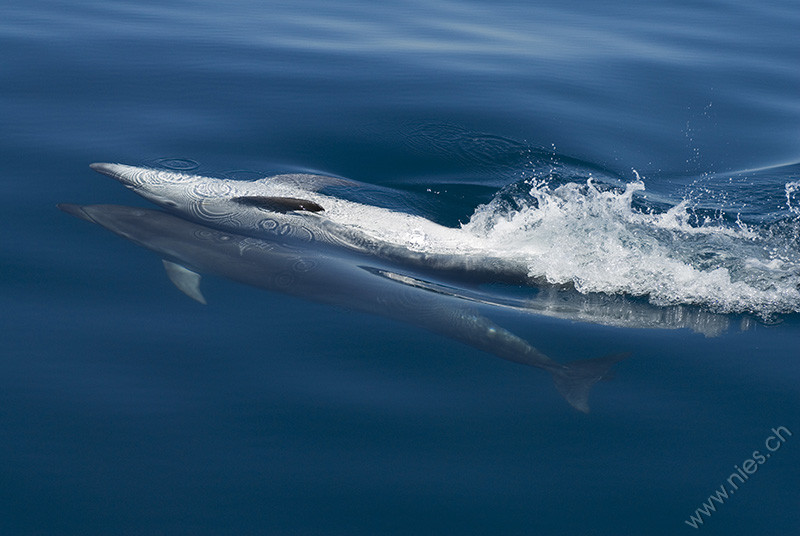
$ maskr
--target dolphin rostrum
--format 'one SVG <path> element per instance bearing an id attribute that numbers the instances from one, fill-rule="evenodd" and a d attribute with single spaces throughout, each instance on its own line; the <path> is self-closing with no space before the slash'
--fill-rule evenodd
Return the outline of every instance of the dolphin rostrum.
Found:
<path id="1" fill-rule="evenodd" d="M 181 290 L 195 300 L 206 303 L 200 289 L 201 271 L 257 287 L 380 315 L 419 326 L 507 360 L 543 369 L 551 373 L 558 390 L 571 406 L 587 413 L 590 388 L 598 381 L 607 377 L 613 364 L 627 357 L 625 353 L 564 364 L 554 361 L 524 340 L 479 314 L 468 299 L 433 283 L 427 284 L 414 273 L 399 273 L 394 266 L 376 259 L 367 259 L 357 254 L 329 251 L 307 242 L 276 237 L 270 240 L 245 236 L 197 224 L 162 211 L 114 205 L 84 205 L 62 204 L 58 207 L 65 212 L 103 227 L 160 255 L 170 280 Z"/>

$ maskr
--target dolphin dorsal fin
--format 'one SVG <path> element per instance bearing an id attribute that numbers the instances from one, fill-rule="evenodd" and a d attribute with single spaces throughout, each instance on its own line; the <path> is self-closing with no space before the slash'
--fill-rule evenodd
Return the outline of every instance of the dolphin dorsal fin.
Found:
<path id="1" fill-rule="evenodd" d="M 168 277 L 173 284 L 186 295 L 202 304 L 206 304 L 206 301 L 199 288 L 201 279 L 201 275 L 183 266 L 167 260 L 162 259 L 163 264 Z"/>
<path id="2" fill-rule="evenodd" d="M 324 211 L 323 207 L 312 201 L 304 199 L 289 197 L 249 196 L 233 197 L 231 201 L 244 205 L 265 209 L 269 211 L 284 213 L 294 211 L 321 212 Z"/>

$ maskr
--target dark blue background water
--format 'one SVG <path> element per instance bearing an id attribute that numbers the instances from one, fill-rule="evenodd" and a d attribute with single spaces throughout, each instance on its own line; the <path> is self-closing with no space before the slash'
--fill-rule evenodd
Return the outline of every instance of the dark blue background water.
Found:
<path id="1" fill-rule="evenodd" d="M 95 160 L 147 165 L 195 161 L 203 172 L 250 178 L 285 170 L 314 170 L 428 196 L 430 216 L 446 223 L 464 221 L 499 188 L 531 173 L 530 150 L 579 159 L 626 181 L 641 173 L 648 192 L 671 204 L 689 198 L 759 222 L 790 216 L 785 185 L 799 178 L 800 9 L 795 2 L 495 2 L 111 2 L 37 0 L 3 6 L 0 27 L 0 168 L 3 180 L 0 387 L 0 534 L 678 534 L 696 531 L 683 522 L 781 425 L 794 433 L 698 530 L 708 534 L 790 534 L 799 529 L 800 423 L 798 408 L 800 323 L 794 314 L 736 329 L 711 337 L 684 330 L 625 329 L 534 317 L 499 316 L 505 325 L 560 361 L 630 350 L 613 381 L 596 387 L 589 416 L 571 410 L 540 371 L 519 367 L 416 328 L 207 278 L 207 308 L 194 303 L 171 287 L 154 255 L 55 210 L 58 202 L 144 204 L 142 200 L 86 167 Z"/>

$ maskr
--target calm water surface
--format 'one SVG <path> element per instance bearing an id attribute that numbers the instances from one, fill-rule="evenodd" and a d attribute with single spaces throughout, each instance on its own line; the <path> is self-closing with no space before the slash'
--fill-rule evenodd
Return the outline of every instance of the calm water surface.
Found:
<path id="1" fill-rule="evenodd" d="M 800 134 L 799 7 L 791 1 L 617 2 L 343 2 L 32 2 L 5 5 L 0 22 L 0 97 L 3 204 L 0 382 L 0 534 L 793 534 L 799 529 L 800 383 Z M 569 408 L 540 370 L 524 368 L 403 323 L 258 290 L 209 276 L 202 282 L 208 305 L 194 303 L 172 287 L 155 255 L 56 210 L 57 202 L 146 205 L 145 201 L 87 167 L 96 160 L 168 168 L 247 180 L 289 170 L 324 173 L 367 183 L 362 199 L 454 227 L 460 240 L 481 236 L 543 278 L 650 308 L 671 305 L 684 316 L 647 327 L 611 326 L 487 306 L 482 312 L 560 362 L 630 351 L 613 379 L 595 387 L 588 416 Z M 488 286 L 482 292 L 514 298 L 531 289 Z M 595 303 L 585 309 L 591 318 L 612 314 Z M 394 219 L 386 219 L 380 232 L 398 233 Z"/>

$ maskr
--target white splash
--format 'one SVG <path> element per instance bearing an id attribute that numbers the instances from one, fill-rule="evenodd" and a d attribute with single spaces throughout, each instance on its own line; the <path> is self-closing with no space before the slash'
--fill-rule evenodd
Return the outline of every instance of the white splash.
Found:
<path id="1" fill-rule="evenodd" d="M 788 182 L 785 186 L 785 191 L 787 207 L 794 215 L 800 216 L 800 181 L 796 181 L 792 182 Z"/>
<path id="2" fill-rule="evenodd" d="M 692 225 L 688 201 L 683 201 L 662 214 L 638 211 L 632 206 L 633 195 L 646 189 L 641 181 L 628 184 L 623 191 L 598 189 L 590 180 L 585 184 L 567 183 L 552 189 L 544 182 L 533 183 L 529 194 L 535 202 L 515 211 L 504 210 L 495 202 L 480 207 L 464 229 L 491 242 L 495 254 L 523 255 L 531 277 L 543 277 L 555 284 L 574 284 L 579 291 L 647 296 L 653 304 L 698 304 L 719 312 L 752 312 L 765 316 L 779 312 L 800 311 L 800 251 L 788 243 L 777 243 L 774 236 L 763 236 L 740 221 L 734 227 L 715 220 Z"/>

